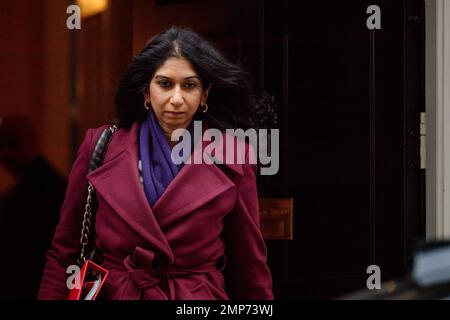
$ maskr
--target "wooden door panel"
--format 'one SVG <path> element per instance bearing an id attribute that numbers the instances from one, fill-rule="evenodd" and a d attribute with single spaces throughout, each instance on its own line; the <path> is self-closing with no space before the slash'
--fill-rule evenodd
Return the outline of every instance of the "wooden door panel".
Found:
<path id="1" fill-rule="evenodd" d="M 308 297 L 331 297 L 353 289 L 365 287 L 367 267 L 372 264 L 380 265 L 384 280 L 404 275 L 407 270 L 411 249 L 424 226 L 417 225 L 420 214 L 420 198 L 416 196 L 421 188 L 418 167 L 418 133 L 420 99 L 412 99 L 421 91 L 420 54 L 421 37 L 420 28 L 409 23 L 409 16 L 421 15 L 421 1 L 378 1 L 382 11 L 382 30 L 370 31 L 366 28 L 366 11 L 369 1 L 338 1 L 304 2 L 297 10 L 292 2 L 265 1 L 265 34 L 271 46 L 267 47 L 265 56 L 280 62 L 267 66 L 265 84 L 276 96 L 279 103 L 282 134 L 283 155 L 288 173 L 279 179 L 283 196 L 294 198 L 294 239 L 290 242 L 270 243 L 270 263 L 277 276 L 275 282 L 276 293 L 283 298 Z"/>

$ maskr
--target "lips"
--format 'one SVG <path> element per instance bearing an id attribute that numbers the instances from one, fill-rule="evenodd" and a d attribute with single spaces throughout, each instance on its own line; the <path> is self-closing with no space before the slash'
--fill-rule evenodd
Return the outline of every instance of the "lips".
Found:
<path id="1" fill-rule="evenodd" d="M 178 112 L 166 111 L 164 112 L 166 116 L 170 117 L 179 118 L 177 117 L 181 117 L 186 113 L 184 112 Z"/>

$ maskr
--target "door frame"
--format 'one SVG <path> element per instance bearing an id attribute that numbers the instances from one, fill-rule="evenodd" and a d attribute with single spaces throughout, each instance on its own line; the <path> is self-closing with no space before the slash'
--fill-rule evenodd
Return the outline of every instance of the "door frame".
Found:
<path id="1" fill-rule="evenodd" d="M 426 235 L 427 240 L 450 238 L 450 89 L 450 33 L 450 3 L 445 0 L 425 0 L 425 15 L 426 21 L 425 30 L 426 34 L 425 57 L 425 84 L 427 125 L 426 140 Z"/>

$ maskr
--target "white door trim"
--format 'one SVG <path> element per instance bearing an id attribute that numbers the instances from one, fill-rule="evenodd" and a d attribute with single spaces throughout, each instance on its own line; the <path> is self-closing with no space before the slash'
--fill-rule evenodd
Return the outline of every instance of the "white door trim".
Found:
<path id="1" fill-rule="evenodd" d="M 426 196 L 426 236 L 428 240 L 450 238 L 450 0 L 426 0 L 425 4 L 426 26 L 426 55 L 425 59 L 426 67 L 426 77 L 425 81 L 427 124 L 427 143 Z"/>

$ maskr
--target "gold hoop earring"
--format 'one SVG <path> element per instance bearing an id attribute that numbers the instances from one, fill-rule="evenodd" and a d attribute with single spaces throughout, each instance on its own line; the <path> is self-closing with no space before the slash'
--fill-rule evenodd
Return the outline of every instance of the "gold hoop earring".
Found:
<path id="1" fill-rule="evenodd" d="M 208 109 L 208 105 L 205 103 L 203 103 L 202 106 L 206 107 L 201 111 L 204 113 L 206 113 Z"/>
<path id="2" fill-rule="evenodd" d="M 148 103 L 149 101 L 148 100 L 144 100 L 144 106 L 148 111 L 149 109 Z"/>

